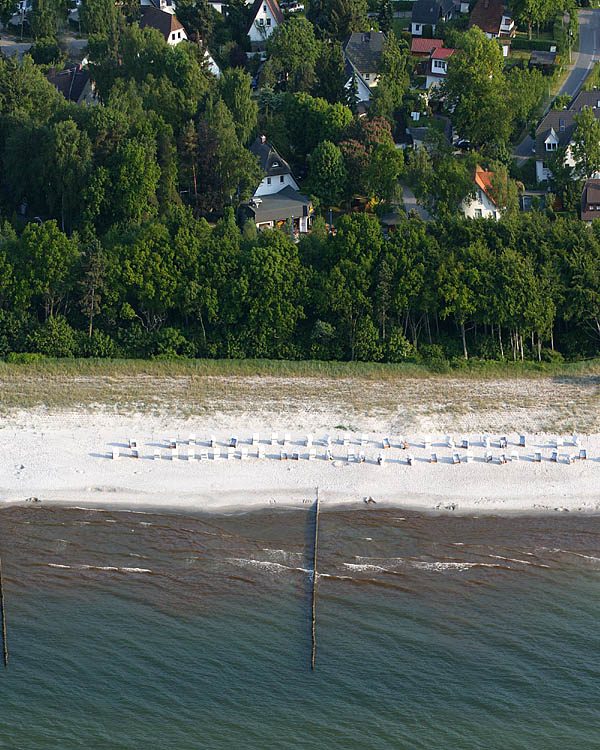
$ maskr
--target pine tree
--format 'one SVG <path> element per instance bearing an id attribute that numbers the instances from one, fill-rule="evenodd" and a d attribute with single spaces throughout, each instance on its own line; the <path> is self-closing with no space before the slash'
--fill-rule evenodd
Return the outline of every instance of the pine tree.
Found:
<path id="1" fill-rule="evenodd" d="M 377 15 L 380 30 L 387 34 L 392 27 L 393 19 L 393 8 L 391 0 L 379 0 L 378 5 L 378 17 Z"/>

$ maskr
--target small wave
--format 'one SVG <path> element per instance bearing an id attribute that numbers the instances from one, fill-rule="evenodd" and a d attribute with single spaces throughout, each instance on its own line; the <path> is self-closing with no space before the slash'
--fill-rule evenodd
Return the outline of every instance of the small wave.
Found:
<path id="1" fill-rule="evenodd" d="M 533 561 L 528 561 L 520 559 L 506 557 L 498 555 L 490 554 L 489 557 L 496 559 L 504 560 L 506 561 L 518 563 L 526 565 L 530 565 L 535 567 L 550 568 L 550 566 L 545 564 L 532 562 Z"/>
<path id="2" fill-rule="evenodd" d="M 381 566 L 370 564 L 363 564 L 343 563 L 344 566 L 352 570 L 361 571 L 366 571 L 373 570 L 381 572 L 390 572 L 387 569 Z"/>
<path id="3" fill-rule="evenodd" d="M 86 565 L 73 565 L 75 566 L 52 563 L 47 563 L 48 567 L 63 569 L 84 570 L 97 570 L 118 572 L 131 573 L 153 573 L 153 571 L 149 569 L 133 567 L 102 566 Z"/>

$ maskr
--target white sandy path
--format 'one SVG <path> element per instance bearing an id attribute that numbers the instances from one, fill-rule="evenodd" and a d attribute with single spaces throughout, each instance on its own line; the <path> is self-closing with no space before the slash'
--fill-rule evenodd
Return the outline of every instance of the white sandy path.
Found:
<path id="1" fill-rule="evenodd" d="M 274 502 L 281 506 L 312 502 L 318 485 L 324 505 L 342 503 L 362 507 L 366 496 L 372 496 L 379 503 L 426 510 L 452 508 L 459 512 L 554 512 L 557 507 L 583 512 L 600 512 L 600 436 L 581 436 L 589 459 L 571 464 L 549 462 L 551 437 L 543 434 L 528 437 L 527 448 L 515 448 L 516 434 L 508 435 L 510 451 L 516 449 L 524 460 L 504 465 L 486 463 L 478 435 L 454 435 L 457 440 L 470 436 L 475 460 L 469 464 L 451 465 L 451 451 L 443 446 L 443 434 L 430 434 L 440 462 L 429 464 L 430 450 L 423 449 L 422 434 L 407 435 L 415 461 L 411 468 L 406 463 L 407 452 L 396 448 L 386 451 L 386 466 L 380 467 L 374 462 L 381 449 L 374 441 L 387 433 L 372 433 L 365 464 L 347 464 L 345 446 L 333 443 L 334 462 L 324 461 L 325 446 L 317 444 L 317 460 L 308 462 L 304 447 L 301 461 L 279 461 L 279 449 L 265 444 L 266 457 L 259 461 L 250 445 L 248 461 L 223 459 L 219 461 L 153 460 L 154 444 L 162 444 L 165 457 L 170 436 L 185 441 L 191 431 L 203 442 L 213 433 L 223 446 L 234 432 L 245 442 L 257 430 L 265 443 L 272 426 L 200 420 L 178 420 L 145 415 L 132 418 L 103 414 L 84 415 L 77 413 L 46 416 L 30 411 L 8 417 L 0 430 L 0 505 L 23 501 L 33 495 L 48 503 L 101 507 L 116 505 L 133 509 L 154 507 L 205 510 L 261 507 Z M 107 458 L 114 445 L 120 444 L 123 455 L 130 453 L 126 445 L 128 437 L 136 437 L 141 448 L 141 459 L 121 458 L 118 462 Z M 326 434 L 342 434 L 331 426 L 305 424 L 317 440 Z M 531 461 L 536 445 L 546 459 L 541 464 Z M 299 444 L 304 435 L 295 424 L 291 442 Z M 567 445 L 560 454 L 576 451 Z M 287 426 L 278 424 L 280 437 Z M 356 451 L 359 435 L 353 433 Z M 491 448 L 496 458 L 501 451 Z"/>

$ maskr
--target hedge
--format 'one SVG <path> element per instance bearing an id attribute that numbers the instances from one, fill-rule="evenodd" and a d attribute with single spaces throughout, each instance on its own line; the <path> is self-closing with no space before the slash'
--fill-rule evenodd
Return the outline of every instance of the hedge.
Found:
<path id="1" fill-rule="evenodd" d="M 532 40 L 516 37 L 511 42 L 511 48 L 518 50 L 525 50 L 532 51 L 536 50 L 543 51 L 550 51 L 550 47 L 555 46 L 558 51 L 559 43 L 555 40 L 550 40 L 532 39 Z"/>

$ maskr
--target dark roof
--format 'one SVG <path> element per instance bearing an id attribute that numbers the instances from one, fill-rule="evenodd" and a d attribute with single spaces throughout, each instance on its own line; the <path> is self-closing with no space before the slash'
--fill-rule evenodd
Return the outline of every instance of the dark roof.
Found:
<path id="1" fill-rule="evenodd" d="M 581 91 L 570 104 L 569 109 L 578 112 L 587 107 L 591 107 L 592 109 L 596 109 L 600 107 L 600 90 L 593 90 L 591 91 Z"/>
<path id="2" fill-rule="evenodd" d="M 278 0 L 255 0 L 250 11 L 250 22 L 247 30 L 248 32 L 253 25 L 261 5 L 266 4 L 268 7 L 277 25 L 281 25 L 284 21 L 283 13 L 278 3 Z"/>
<path id="3" fill-rule="evenodd" d="M 536 156 L 539 161 L 546 155 L 545 142 L 551 130 L 554 130 L 561 147 L 567 145 L 571 140 L 574 128 L 574 112 L 570 110 L 551 110 L 544 117 L 536 130 Z"/>
<path id="4" fill-rule="evenodd" d="M 487 33 L 499 35 L 503 15 L 505 15 L 505 7 L 502 0 L 478 0 L 471 13 L 468 28 L 476 26 Z"/>
<path id="5" fill-rule="evenodd" d="M 270 142 L 266 140 L 262 140 L 264 136 L 258 136 L 250 147 L 250 151 L 258 158 L 260 166 L 266 176 L 276 176 L 280 175 L 291 174 L 291 169 L 288 163 L 283 159 Z"/>
<path id="6" fill-rule="evenodd" d="M 555 64 L 557 55 L 556 52 L 534 50 L 531 53 L 530 60 L 530 64 L 535 65 L 551 65 Z"/>
<path id="7" fill-rule="evenodd" d="M 139 22 L 140 28 L 157 28 L 164 38 L 168 41 L 171 32 L 181 30 L 184 28 L 175 15 L 158 9 L 152 6 L 146 6 L 142 8 L 142 16 Z"/>
<path id="8" fill-rule="evenodd" d="M 80 64 L 72 68 L 66 69 L 57 73 L 52 70 L 46 77 L 49 82 L 69 101 L 78 102 L 89 79 L 89 75 L 87 69 L 82 68 Z"/>
<path id="9" fill-rule="evenodd" d="M 312 204 L 309 198 L 301 194 L 288 185 L 277 193 L 265 195 L 253 199 L 247 205 L 247 209 L 258 223 L 273 221 L 283 221 L 292 217 L 297 218 L 308 215 L 312 212 Z"/>
<path id="10" fill-rule="evenodd" d="M 411 23 L 430 24 L 436 24 L 441 14 L 441 4 L 440 0 L 416 0 L 412 8 Z"/>
<path id="11" fill-rule="evenodd" d="M 593 219 L 600 218 L 600 212 L 596 209 L 592 211 L 586 211 L 586 206 L 590 204 L 597 206 L 600 206 L 600 179 L 588 179 L 585 183 L 582 191 L 581 204 L 581 219 L 585 221 L 592 221 Z"/>
<path id="12" fill-rule="evenodd" d="M 372 31 L 365 32 L 353 32 L 344 44 L 343 50 L 346 57 L 357 70 L 362 73 L 377 73 L 386 38 L 384 32 Z"/>

